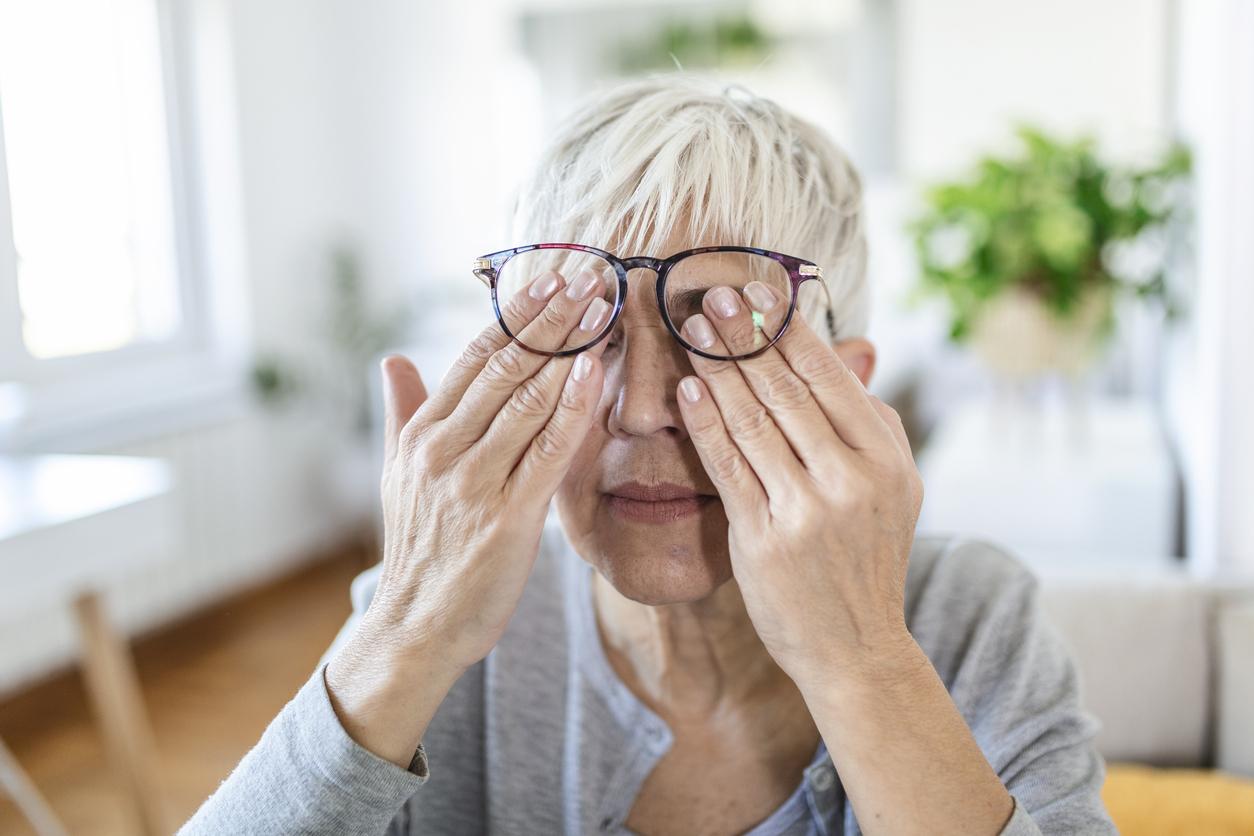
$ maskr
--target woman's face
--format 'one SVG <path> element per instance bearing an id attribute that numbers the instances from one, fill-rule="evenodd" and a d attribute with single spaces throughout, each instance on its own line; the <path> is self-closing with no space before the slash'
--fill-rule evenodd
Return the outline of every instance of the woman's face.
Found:
<path id="1" fill-rule="evenodd" d="M 565 532 L 577 552 L 600 570 L 623 596 L 651 605 L 701 600 L 732 576 L 727 539 L 728 520 L 723 506 L 686 431 L 675 397 L 680 378 L 694 373 L 686 351 L 670 336 L 657 309 L 654 273 L 640 270 L 629 272 L 626 305 L 604 352 L 605 384 L 593 424 L 558 492 L 557 506 Z M 856 373 L 866 376 L 874 350 L 862 339 L 838 347 Z M 668 253 L 686 248 L 682 242 Z"/>
<path id="2" fill-rule="evenodd" d="M 596 567 L 625 596 L 649 605 L 702 599 L 732 576 L 727 547 L 727 520 L 723 507 L 687 433 L 675 399 L 679 380 L 693 371 L 686 352 L 671 336 L 660 317 L 654 293 L 654 274 L 647 271 L 632 271 L 626 304 L 602 357 L 605 373 L 604 388 L 592 426 L 556 496 L 564 530 L 577 552 Z"/>

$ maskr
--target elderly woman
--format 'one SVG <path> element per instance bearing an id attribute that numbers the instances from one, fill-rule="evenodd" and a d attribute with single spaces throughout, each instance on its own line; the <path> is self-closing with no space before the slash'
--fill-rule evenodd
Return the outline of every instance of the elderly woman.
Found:
<path id="1" fill-rule="evenodd" d="M 628 84 L 586 106 L 565 124 L 518 204 L 528 245 L 476 258 L 473 271 L 489 286 L 498 318 L 472 342 L 432 395 L 403 356 L 384 359 L 387 423 L 382 495 L 386 532 L 383 562 L 353 584 L 354 613 L 325 659 L 248 755 L 184 828 L 185 833 L 820 834 L 1009 834 L 1114 832 L 1099 797 L 1105 767 L 1093 744 L 1096 723 L 1078 704 L 1076 669 L 1037 606 L 1034 577 L 1001 550 L 979 541 L 915 538 L 922 486 L 899 416 L 866 391 L 876 354 L 863 335 L 868 303 L 859 178 L 841 152 L 815 128 L 764 99 L 674 76 Z"/>

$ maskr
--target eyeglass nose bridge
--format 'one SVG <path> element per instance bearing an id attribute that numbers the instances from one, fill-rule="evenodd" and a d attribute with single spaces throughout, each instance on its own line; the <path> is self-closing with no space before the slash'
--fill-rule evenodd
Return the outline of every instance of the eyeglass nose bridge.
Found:
<path id="1" fill-rule="evenodd" d="M 663 263 L 662 259 L 643 256 L 637 256 L 620 260 L 626 271 L 637 269 L 645 269 L 653 271 L 655 274 L 660 273 Z"/>

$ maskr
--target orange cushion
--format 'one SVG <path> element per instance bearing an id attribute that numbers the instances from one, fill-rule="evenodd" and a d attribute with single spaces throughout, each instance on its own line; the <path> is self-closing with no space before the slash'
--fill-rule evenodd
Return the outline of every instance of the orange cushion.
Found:
<path id="1" fill-rule="evenodd" d="M 1188 769 L 1159 769 L 1131 763 L 1109 764 L 1102 795 L 1112 818 L 1123 836 L 1156 836 L 1206 834 L 1210 836 L 1249 836 L 1254 833 L 1254 781 L 1214 770 Z"/>

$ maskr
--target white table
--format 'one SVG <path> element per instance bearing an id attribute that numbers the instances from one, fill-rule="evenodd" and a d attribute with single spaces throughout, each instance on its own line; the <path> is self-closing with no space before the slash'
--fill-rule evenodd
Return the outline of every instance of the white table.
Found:
<path id="1" fill-rule="evenodd" d="M 925 533 L 953 533 L 986 537 L 1036 560 L 1101 554 L 1105 559 L 1160 560 L 1176 552 L 1177 496 L 1175 472 L 1163 432 L 1149 403 L 1131 400 L 1095 400 L 1069 410 L 1060 405 L 1042 412 L 995 401 L 965 404 L 943 420 L 917 458 L 926 489 L 919 529 Z"/>
<path id="2" fill-rule="evenodd" d="M 155 768 L 154 747 L 129 649 L 110 625 L 96 590 L 107 579 L 170 555 L 175 523 L 171 494 L 173 480 L 169 465 L 161 460 L 130 457 L 86 455 L 37 455 L 33 456 L 0 456 L 0 597 L 0 609 L 11 616 L 39 606 L 72 604 L 82 633 L 84 671 L 99 726 L 114 768 L 134 806 L 143 833 L 167 832 Z M 7 790 L 40 834 L 64 832 L 47 804 L 0 742 L 0 788 Z"/>

